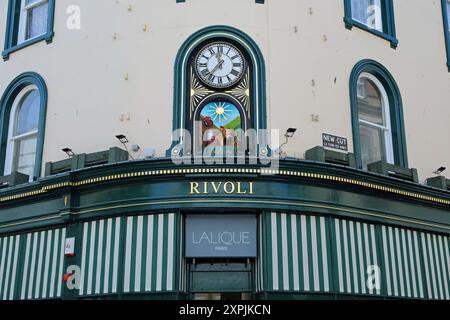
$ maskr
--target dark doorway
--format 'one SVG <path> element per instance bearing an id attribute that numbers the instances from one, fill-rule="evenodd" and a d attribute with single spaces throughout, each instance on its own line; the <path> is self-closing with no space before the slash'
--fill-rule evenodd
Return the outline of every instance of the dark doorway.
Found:
<path id="1" fill-rule="evenodd" d="M 190 259 L 189 268 L 189 284 L 191 295 L 191 299 L 196 300 L 247 300 L 251 299 L 252 291 L 252 279 L 253 259 Z"/>

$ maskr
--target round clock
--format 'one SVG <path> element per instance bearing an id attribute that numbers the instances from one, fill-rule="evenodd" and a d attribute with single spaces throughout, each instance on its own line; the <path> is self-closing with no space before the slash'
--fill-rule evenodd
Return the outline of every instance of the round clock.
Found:
<path id="1" fill-rule="evenodd" d="M 206 45 L 198 54 L 196 58 L 195 65 L 196 73 L 203 82 L 208 85 L 215 88 L 227 88 L 237 83 L 243 76 L 245 68 L 245 61 L 241 52 L 234 46 L 230 44 L 221 42 L 216 42 Z"/>

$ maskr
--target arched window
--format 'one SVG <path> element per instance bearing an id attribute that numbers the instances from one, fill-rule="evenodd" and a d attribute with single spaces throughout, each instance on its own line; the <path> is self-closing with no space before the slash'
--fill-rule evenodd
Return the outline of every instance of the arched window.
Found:
<path id="1" fill-rule="evenodd" d="M 14 101 L 10 117 L 9 126 L 9 130 L 4 172 L 6 176 L 12 172 L 19 172 L 27 175 L 32 179 L 34 175 L 35 160 L 36 156 L 37 138 L 39 117 L 40 99 L 39 92 L 35 86 L 31 85 L 20 92 Z"/>
<path id="2" fill-rule="evenodd" d="M 363 60 L 356 65 L 350 78 L 350 90 L 352 113 L 353 137 L 354 151 L 359 168 L 367 169 L 367 165 L 381 160 L 381 161 L 406 167 L 407 165 L 406 144 L 404 132 L 402 105 L 401 97 L 397 85 L 388 71 L 377 62 L 370 60 Z"/>
<path id="3" fill-rule="evenodd" d="M 382 160 L 390 163 L 394 163 L 392 140 L 392 133 L 391 129 L 389 100 L 386 91 L 378 79 L 371 74 L 367 73 L 362 73 L 358 80 L 357 94 L 358 98 L 358 113 L 359 129 L 361 149 L 361 159 L 363 168 L 367 168 L 367 164 Z"/>
<path id="4" fill-rule="evenodd" d="M 40 173 L 43 144 L 47 98 L 47 93 L 45 84 L 42 78 L 38 75 L 34 73 L 27 73 L 18 77 L 10 84 L 2 98 L 1 103 L 1 111 L 0 116 L 2 127 L 0 134 L 1 143 L 0 154 L 0 175 L 8 175 L 14 172 L 18 172 L 28 175 L 31 181 L 39 177 Z"/>

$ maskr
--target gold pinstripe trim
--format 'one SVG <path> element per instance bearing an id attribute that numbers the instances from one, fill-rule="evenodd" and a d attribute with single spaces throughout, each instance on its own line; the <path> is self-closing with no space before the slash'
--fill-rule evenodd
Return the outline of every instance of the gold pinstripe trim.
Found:
<path id="1" fill-rule="evenodd" d="M 125 173 L 87 179 L 75 182 L 66 182 L 44 186 L 40 189 L 23 193 L 2 197 L 0 199 L 0 203 L 29 197 L 45 193 L 49 191 L 71 186 L 75 187 L 104 182 L 130 178 L 140 176 L 168 175 L 181 174 L 216 173 L 250 173 L 305 177 L 320 180 L 337 181 L 347 184 L 361 186 L 369 189 L 373 189 L 395 194 L 411 198 L 423 200 L 441 204 L 450 205 L 450 200 L 430 196 L 418 193 L 406 191 L 353 179 L 316 173 L 287 170 L 271 169 L 261 168 L 257 169 L 241 168 L 191 168 L 187 169 L 180 169 L 158 170 Z"/>
<path id="2" fill-rule="evenodd" d="M 352 213 L 381 218 L 393 221 L 408 223 L 430 227 L 438 228 L 448 230 L 450 230 L 450 226 L 436 223 L 428 223 L 418 220 L 405 218 L 401 218 L 384 214 L 378 212 L 361 209 L 353 209 L 339 206 L 320 204 L 315 204 L 299 201 L 255 200 L 247 199 L 243 200 L 233 199 L 211 199 L 205 198 L 203 199 L 179 200 L 155 201 L 136 203 L 125 205 L 115 205 L 92 209 L 88 209 L 73 213 L 75 215 L 81 215 L 89 213 L 104 211 L 114 209 L 136 207 L 148 205 L 163 205 L 178 204 L 201 203 L 209 202 L 210 203 L 251 203 L 255 204 L 278 205 L 301 206 L 299 207 L 316 208 L 327 209 Z"/>
<path id="3" fill-rule="evenodd" d="M 141 202 L 132 204 L 107 206 L 99 208 L 83 210 L 84 211 L 68 213 L 70 212 L 63 213 L 49 217 L 33 219 L 2 225 L 1 224 L 0 229 L 15 226 L 24 225 L 30 223 L 55 219 L 59 218 L 66 215 L 72 214 L 80 216 L 84 214 L 97 212 L 114 209 L 137 207 L 148 205 L 163 205 L 178 204 L 201 203 L 207 202 L 216 203 L 248 203 L 274 205 L 286 205 L 310 208 L 318 208 L 334 210 L 374 217 L 383 218 L 391 221 L 407 223 L 446 230 L 450 230 L 450 226 L 436 223 L 428 223 L 418 220 L 391 216 L 374 211 L 370 211 L 362 209 L 354 209 L 338 206 L 331 205 L 311 204 L 306 202 L 296 201 L 276 201 L 270 200 L 266 201 L 260 200 L 254 200 L 214 199 L 206 199 L 190 200 L 179 200 L 159 201 Z"/>

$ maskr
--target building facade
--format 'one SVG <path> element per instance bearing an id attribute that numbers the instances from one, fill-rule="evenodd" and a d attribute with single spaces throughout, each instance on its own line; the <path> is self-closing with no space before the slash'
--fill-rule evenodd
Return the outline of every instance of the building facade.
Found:
<path id="1" fill-rule="evenodd" d="M 445 177 L 450 167 L 450 1 L 360 0 L 323 1 L 301 0 L 183 0 L 82 1 L 78 0 L 11 0 L 0 2 L 0 35 L 5 38 L 0 70 L 0 300 L 53 299 L 450 299 L 450 180 Z"/>

